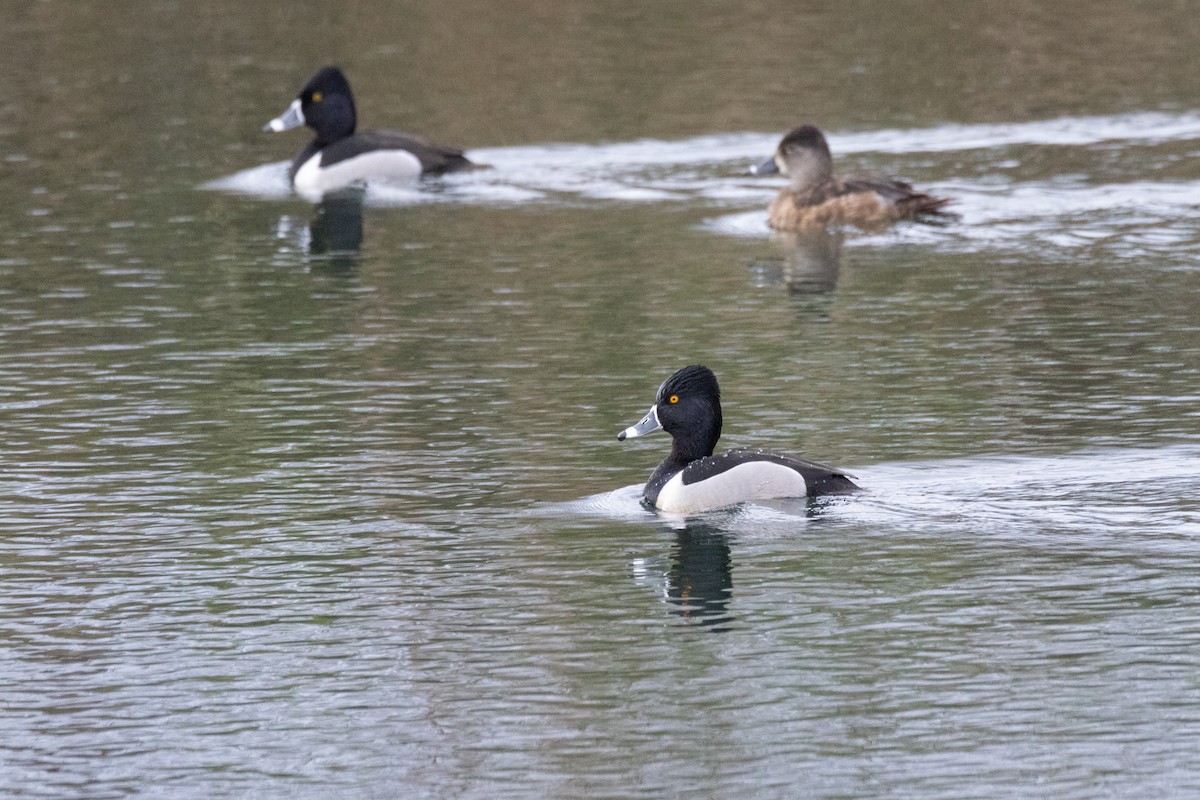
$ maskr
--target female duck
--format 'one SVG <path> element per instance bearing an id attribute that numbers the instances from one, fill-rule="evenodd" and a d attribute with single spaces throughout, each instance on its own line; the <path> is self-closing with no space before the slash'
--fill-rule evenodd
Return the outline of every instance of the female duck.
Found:
<path id="1" fill-rule="evenodd" d="M 714 373 L 705 366 L 693 365 L 679 370 L 660 386 L 654 404 L 644 418 L 618 435 L 618 440 L 637 437 L 662 429 L 672 436 L 672 452 L 652 473 L 644 488 L 644 503 L 665 511 L 683 513 L 704 511 L 756 499 L 846 494 L 859 489 L 845 472 L 832 467 L 758 450 L 736 449 L 717 456 L 712 455 L 723 425 L 718 383 Z"/>
<path id="2" fill-rule="evenodd" d="M 815 126 L 806 125 L 793 130 L 782 139 L 774 155 L 752 170 L 753 175 L 781 173 L 790 179 L 790 186 L 782 189 L 769 206 L 769 225 L 780 231 L 807 231 L 845 223 L 868 229 L 877 229 L 904 219 L 950 216 L 940 209 L 951 201 L 915 191 L 909 183 L 866 176 L 836 177 L 833 173 L 832 157 L 825 137 Z"/>
<path id="3" fill-rule="evenodd" d="M 284 113 L 269 122 L 263 129 L 279 133 L 305 124 L 317 132 L 314 140 L 295 157 L 288 174 L 296 191 L 307 199 L 317 200 L 324 195 L 370 179 L 410 181 L 424 175 L 437 175 L 476 168 L 459 150 L 435 144 L 421 137 L 388 131 L 356 132 L 356 110 L 349 83 L 340 69 L 332 65 L 321 69 L 306 85 Z"/>

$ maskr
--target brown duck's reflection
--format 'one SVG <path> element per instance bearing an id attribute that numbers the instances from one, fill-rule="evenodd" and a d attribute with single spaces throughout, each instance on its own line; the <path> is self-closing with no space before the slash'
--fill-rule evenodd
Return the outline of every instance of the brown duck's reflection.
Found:
<path id="1" fill-rule="evenodd" d="M 839 231 L 818 230 L 777 234 L 775 238 L 783 245 L 783 258 L 754 264 L 753 268 L 763 284 L 784 284 L 793 295 L 808 295 L 831 293 L 836 287 L 839 269 L 842 235 Z"/>
<path id="2" fill-rule="evenodd" d="M 363 193 L 359 191 L 345 191 L 325 196 L 317 206 L 309 228 L 309 249 L 311 254 L 328 256 L 351 265 L 355 262 L 363 242 Z"/>
<path id="3" fill-rule="evenodd" d="M 684 528 L 675 531 L 676 537 L 670 556 L 670 566 L 667 576 L 667 598 L 675 614 L 715 631 L 726 631 L 734 620 L 727 607 L 732 595 L 732 560 L 728 536 L 713 526 L 702 523 L 690 522 Z"/>

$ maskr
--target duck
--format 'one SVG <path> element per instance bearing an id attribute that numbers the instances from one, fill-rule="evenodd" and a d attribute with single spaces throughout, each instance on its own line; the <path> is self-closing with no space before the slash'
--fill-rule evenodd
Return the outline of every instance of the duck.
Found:
<path id="1" fill-rule="evenodd" d="M 690 365 L 678 370 L 659 386 L 654 404 L 641 421 L 618 434 L 618 441 L 644 436 L 662 429 L 672 436 L 671 453 L 652 472 L 643 489 L 643 504 L 666 512 L 687 514 L 718 509 L 752 500 L 850 494 L 859 490 L 849 473 L 831 466 L 757 449 L 734 449 L 720 455 L 713 455 L 722 427 L 722 413 L 718 381 L 713 371 L 704 365 Z"/>
<path id="2" fill-rule="evenodd" d="M 461 150 L 434 143 L 420 136 L 389 131 L 356 131 L 357 122 L 354 98 L 348 80 L 338 66 L 324 66 L 308 81 L 285 111 L 264 126 L 263 131 L 280 132 L 306 125 L 315 131 L 315 137 L 292 161 L 289 171 L 289 180 L 298 194 L 315 201 L 326 195 L 375 179 L 409 182 L 423 176 L 433 176 L 483 167 L 468 159 Z"/>
<path id="3" fill-rule="evenodd" d="M 790 179 L 790 185 L 781 190 L 769 206 L 768 223 L 775 230 L 794 232 L 812 231 L 835 225 L 849 224 L 868 230 L 877 230 L 902 220 L 934 221 L 951 217 L 943 208 L 953 201 L 916 191 L 909 183 L 866 175 L 835 176 L 831 152 L 825 137 L 817 127 L 807 124 L 793 129 L 783 137 L 773 155 L 750 170 L 753 175 L 782 174 Z"/>

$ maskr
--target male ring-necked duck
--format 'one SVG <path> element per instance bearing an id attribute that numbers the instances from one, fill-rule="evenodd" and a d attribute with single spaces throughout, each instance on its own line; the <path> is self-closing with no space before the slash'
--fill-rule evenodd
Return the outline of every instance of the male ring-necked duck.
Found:
<path id="1" fill-rule="evenodd" d="M 460 150 L 436 144 L 418 136 L 388 131 L 371 131 L 356 133 L 356 110 L 349 83 L 340 69 L 333 65 L 321 69 L 303 88 L 288 108 L 264 127 L 265 131 L 281 132 L 306 124 L 317 133 L 313 141 L 298 154 L 290 167 L 289 176 L 296 191 L 307 198 L 318 199 L 324 195 L 370 179 L 410 181 L 424 175 L 435 175 L 477 168 Z"/>
<path id="2" fill-rule="evenodd" d="M 618 435 L 618 440 L 637 437 L 662 429 L 672 436 L 672 452 L 652 473 L 644 488 L 644 502 L 665 511 L 683 513 L 704 511 L 756 499 L 762 499 L 847 494 L 859 489 L 845 472 L 832 467 L 759 450 L 736 449 L 714 457 L 713 452 L 721 432 L 722 418 L 719 387 L 714 373 L 705 366 L 693 365 L 679 370 L 660 386 L 654 404 L 644 418 Z"/>
<path id="3" fill-rule="evenodd" d="M 941 209 L 952 200 L 917 192 L 909 183 L 861 175 L 839 178 L 834 175 L 831 154 L 824 135 L 815 126 L 805 125 L 789 132 L 780 142 L 774 155 L 753 169 L 752 174 L 782 174 L 790 179 L 790 186 L 783 188 L 769 206 L 769 224 L 775 229 L 785 231 L 805 231 L 846 223 L 869 229 L 878 229 L 899 220 L 949 216 Z"/>

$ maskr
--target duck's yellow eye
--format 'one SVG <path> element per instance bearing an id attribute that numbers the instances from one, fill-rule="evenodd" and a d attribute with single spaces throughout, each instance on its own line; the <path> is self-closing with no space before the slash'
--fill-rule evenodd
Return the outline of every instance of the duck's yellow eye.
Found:
<path id="1" fill-rule="evenodd" d="M 321 102 L 323 98 L 322 92 L 313 92 L 312 97 L 312 102 L 317 103 Z"/>
<path id="2" fill-rule="evenodd" d="M 678 395 L 671 395 L 669 398 L 669 403 L 674 404 L 678 403 L 679 399 Z"/>

